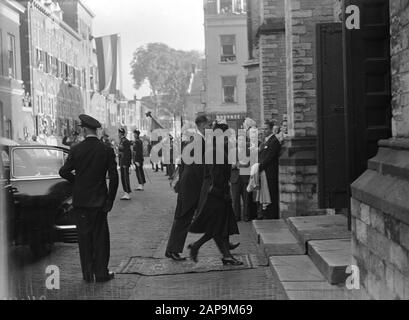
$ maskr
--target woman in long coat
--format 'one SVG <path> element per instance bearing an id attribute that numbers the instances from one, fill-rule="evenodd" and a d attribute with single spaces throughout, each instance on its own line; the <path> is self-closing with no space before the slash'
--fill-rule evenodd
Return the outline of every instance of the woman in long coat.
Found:
<path id="1" fill-rule="evenodd" d="M 189 230 L 191 233 L 204 234 L 199 240 L 189 246 L 190 251 L 190 255 L 193 261 L 197 262 L 200 248 L 209 240 L 214 239 L 219 249 L 223 256 L 222 261 L 224 265 L 242 265 L 243 263 L 234 258 L 230 251 L 229 236 L 240 233 L 238 228 L 233 209 L 229 183 L 231 171 L 231 165 L 228 164 L 228 144 L 225 142 L 223 151 L 224 157 L 224 164 L 216 164 L 216 144 L 214 140 L 213 147 L 213 164 L 207 164 L 205 167 L 204 181 L 202 187 L 197 214 Z M 213 130 L 220 130 L 224 132 L 228 130 L 228 126 L 224 124 L 215 124 Z"/>

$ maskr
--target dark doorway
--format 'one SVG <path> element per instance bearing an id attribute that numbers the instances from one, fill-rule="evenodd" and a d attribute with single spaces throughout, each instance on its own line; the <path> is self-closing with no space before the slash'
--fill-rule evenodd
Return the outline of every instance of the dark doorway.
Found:
<path id="1" fill-rule="evenodd" d="M 347 29 L 345 23 L 343 32 L 344 38 L 345 93 L 346 118 L 347 130 L 348 182 L 351 183 L 366 171 L 368 160 L 376 155 L 378 148 L 377 142 L 382 139 L 387 139 L 391 137 L 391 78 L 390 43 L 390 27 L 389 0 L 344 0 L 344 6 L 354 5 L 359 6 L 361 25 L 359 30 L 355 29 L 351 30 Z"/>
<path id="2" fill-rule="evenodd" d="M 318 195 L 320 208 L 344 209 L 349 207 L 348 186 L 348 181 L 346 175 L 346 144 L 344 95 L 344 84 L 342 38 L 342 23 L 324 23 L 317 25 L 317 87 L 318 99 L 317 103 L 318 125 L 318 165 L 319 187 Z"/>

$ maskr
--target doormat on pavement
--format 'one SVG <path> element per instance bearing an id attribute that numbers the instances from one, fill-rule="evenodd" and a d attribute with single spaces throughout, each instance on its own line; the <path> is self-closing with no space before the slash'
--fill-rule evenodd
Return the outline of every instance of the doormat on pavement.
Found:
<path id="1" fill-rule="evenodd" d="M 245 264 L 241 266 L 224 266 L 220 258 L 212 257 L 200 257 L 198 263 L 194 263 L 193 261 L 189 260 L 182 262 L 176 262 L 170 259 L 147 257 L 133 257 L 121 263 L 121 264 L 116 271 L 117 274 L 136 274 L 144 276 L 158 276 L 171 275 L 195 273 L 220 272 L 225 271 L 229 271 L 250 269 L 254 269 L 255 265 L 249 255 L 239 255 L 234 257 Z"/>

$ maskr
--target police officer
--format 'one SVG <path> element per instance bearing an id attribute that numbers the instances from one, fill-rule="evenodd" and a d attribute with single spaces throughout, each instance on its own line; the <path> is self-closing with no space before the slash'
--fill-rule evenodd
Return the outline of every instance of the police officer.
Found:
<path id="1" fill-rule="evenodd" d="M 85 140 L 79 144 L 71 148 L 69 156 L 65 164 L 60 170 L 61 177 L 73 183 L 73 204 L 77 221 L 78 238 L 83 279 L 87 282 L 105 282 L 114 278 L 114 274 L 108 270 L 108 266 L 110 255 L 110 242 L 107 215 L 112 209 L 119 182 L 116 159 L 114 151 L 99 140 L 97 136 L 97 129 L 102 126 L 97 120 L 87 115 L 80 115 L 81 126 Z M 109 189 L 106 182 L 107 172 L 109 179 Z"/>
<path id="2" fill-rule="evenodd" d="M 121 200 L 131 200 L 130 194 L 132 193 L 130 182 L 130 171 L 129 169 L 131 165 L 132 159 L 131 143 L 126 137 L 126 131 L 123 127 L 118 130 L 119 141 L 120 140 L 118 148 L 118 156 L 121 175 L 121 180 L 123 188 L 124 194 Z"/>
<path id="3" fill-rule="evenodd" d="M 133 148 L 132 153 L 133 158 L 133 162 L 135 166 L 135 169 L 138 182 L 138 187 L 135 189 L 138 191 L 143 191 L 146 181 L 144 173 L 144 161 L 143 146 L 143 142 L 140 138 L 140 131 L 135 129 L 134 134 L 134 139 L 132 147 Z"/>

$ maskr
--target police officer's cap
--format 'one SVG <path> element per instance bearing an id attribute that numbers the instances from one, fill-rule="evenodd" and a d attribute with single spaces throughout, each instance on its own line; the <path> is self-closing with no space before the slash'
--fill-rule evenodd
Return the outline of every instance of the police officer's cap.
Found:
<path id="1" fill-rule="evenodd" d="M 126 132 L 124 128 L 120 128 L 119 130 L 118 128 L 118 132 L 124 135 L 126 134 Z"/>
<path id="2" fill-rule="evenodd" d="M 83 114 L 79 116 L 79 118 L 81 122 L 80 127 L 86 127 L 84 128 L 94 129 L 94 130 L 102 127 L 99 121 L 88 115 Z"/>

